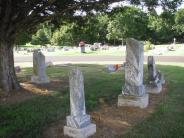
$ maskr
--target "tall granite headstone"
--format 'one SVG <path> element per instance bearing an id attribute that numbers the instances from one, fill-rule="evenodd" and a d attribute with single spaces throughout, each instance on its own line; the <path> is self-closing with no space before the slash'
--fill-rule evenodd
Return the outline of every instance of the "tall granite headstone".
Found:
<path id="1" fill-rule="evenodd" d="M 45 61 L 45 57 L 39 49 L 38 50 L 34 50 L 33 55 L 33 76 L 31 78 L 31 82 L 38 84 L 50 83 L 48 82 L 50 82 L 46 74 L 46 68 Z"/>
<path id="2" fill-rule="evenodd" d="M 90 115 L 87 115 L 86 112 L 85 104 L 84 87 L 84 81 L 82 73 L 78 68 L 76 68 L 71 71 L 69 79 L 70 91 L 70 109 L 71 115 L 66 117 L 67 123 L 65 127 L 64 125 L 64 134 L 72 137 L 79 138 L 85 138 L 89 136 L 94 134 L 96 131 L 96 125 L 91 123 Z"/>
<path id="3" fill-rule="evenodd" d="M 154 58 L 153 56 L 148 56 L 147 64 L 148 68 L 148 81 L 149 81 L 147 85 L 146 86 L 146 90 L 148 93 L 152 93 L 157 94 L 155 93 L 160 93 L 162 89 L 162 84 L 166 83 L 165 82 L 165 80 L 163 78 L 163 74 L 159 71 L 157 71 Z"/>
<path id="4" fill-rule="evenodd" d="M 132 38 L 128 38 L 126 42 L 126 54 L 125 73 L 125 84 L 122 89 L 122 94 L 119 95 L 118 100 L 118 106 L 133 106 L 142 108 L 146 108 L 148 105 L 148 94 L 145 93 L 145 88 L 143 84 L 143 71 L 144 53 L 144 48 L 142 43 Z"/>

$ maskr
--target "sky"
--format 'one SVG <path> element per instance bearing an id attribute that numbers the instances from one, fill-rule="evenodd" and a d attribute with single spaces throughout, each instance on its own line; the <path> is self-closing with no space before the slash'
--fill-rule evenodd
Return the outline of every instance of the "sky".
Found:
<path id="1" fill-rule="evenodd" d="M 128 6 L 130 6 L 130 4 L 128 2 L 124 1 L 122 2 L 116 2 L 110 5 L 109 9 L 110 8 L 111 11 L 114 7 Z M 75 12 L 75 15 L 78 16 L 85 16 L 86 14 L 87 13 L 78 10 L 78 11 Z M 163 12 L 162 7 L 158 6 L 156 9 L 158 15 L 159 15 Z M 179 9 L 184 8 L 184 1 L 180 7 L 177 8 Z M 147 8 L 143 8 L 144 11 L 147 11 Z"/>
<path id="2" fill-rule="evenodd" d="M 124 1 L 125 2 L 117 2 L 110 5 L 110 7 L 111 9 L 115 7 L 125 6 L 129 6 L 130 4 Z M 160 14 L 163 12 L 162 7 L 158 6 L 156 9 L 157 13 Z M 179 9 L 184 8 L 184 1 L 180 7 L 177 8 Z M 148 9 L 144 8 L 144 12 L 145 11 Z"/>

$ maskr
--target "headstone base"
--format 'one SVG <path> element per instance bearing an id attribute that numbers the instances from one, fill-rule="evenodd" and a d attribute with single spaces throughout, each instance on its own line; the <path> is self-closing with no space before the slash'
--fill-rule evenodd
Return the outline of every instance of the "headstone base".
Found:
<path id="1" fill-rule="evenodd" d="M 65 135 L 75 138 L 86 138 L 94 134 L 95 132 L 96 134 L 96 125 L 95 124 L 91 124 L 83 128 L 81 128 L 79 129 L 66 126 L 64 126 L 64 135 Z"/>
<path id="2" fill-rule="evenodd" d="M 70 126 L 76 128 L 82 128 L 91 124 L 91 122 L 90 115 L 83 115 L 79 116 L 67 116 L 66 120 L 67 118 L 67 126 Z"/>
<path id="3" fill-rule="evenodd" d="M 159 94 L 162 90 L 162 82 L 161 82 L 157 84 L 150 84 L 146 85 L 146 92 L 148 93 L 155 94 Z"/>
<path id="4" fill-rule="evenodd" d="M 32 76 L 31 78 L 31 82 L 34 83 L 39 84 L 43 84 L 50 83 L 50 81 L 46 76 L 44 79 L 40 79 L 40 77 L 36 76 Z"/>
<path id="5" fill-rule="evenodd" d="M 146 108 L 148 106 L 149 100 L 149 96 L 150 95 L 146 94 L 145 95 L 140 97 L 132 96 L 127 96 L 120 94 L 118 97 L 118 106 L 128 106 L 133 107 Z"/>

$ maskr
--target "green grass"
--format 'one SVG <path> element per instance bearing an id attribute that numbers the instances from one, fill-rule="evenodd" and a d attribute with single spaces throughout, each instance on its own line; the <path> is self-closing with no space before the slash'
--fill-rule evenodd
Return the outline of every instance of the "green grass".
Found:
<path id="1" fill-rule="evenodd" d="M 160 104 L 156 109 L 156 111 L 148 118 L 133 128 L 125 137 L 130 138 L 128 137 L 143 138 L 183 138 L 184 136 L 184 90 L 183 92 L 184 86 L 184 68 L 173 66 L 159 66 L 161 70 L 163 70 L 165 74 L 166 79 L 168 83 L 168 90 L 166 98 Z"/>
<path id="2" fill-rule="evenodd" d="M 16 138 L 23 137 L 25 138 L 40 137 L 42 133 L 44 127 L 46 126 L 53 121 L 55 121 L 64 117 L 68 109 L 68 96 L 60 96 L 56 97 L 52 96 L 37 96 L 31 100 L 18 104 L 12 105 L 8 105 L 0 106 L 0 113 L 1 111 L 0 119 L 1 123 L 0 124 L 0 137 L 9 137 Z"/>
<path id="3" fill-rule="evenodd" d="M 69 92 L 68 87 L 54 92 L 50 95 L 44 96 L 36 95 L 31 99 L 20 103 L 8 105 L 0 105 L 0 137 L 9 137 L 18 138 L 22 137 L 27 138 L 33 138 L 41 137 L 44 128 L 48 126 L 52 122 L 54 122 L 60 119 L 64 119 L 69 113 Z M 184 86 L 184 68 L 178 66 L 158 65 L 159 68 L 164 74 L 169 86 L 166 98 L 160 104 L 156 109 L 156 111 L 148 118 L 133 128 L 130 132 L 126 134 L 126 137 L 143 137 L 148 138 L 153 137 L 177 137 L 184 137 L 184 94 L 183 90 Z M 85 91 L 87 111 L 93 111 L 97 109 L 99 104 L 99 99 L 102 98 L 111 105 L 112 100 L 117 100 L 117 96 L 121 93 L 121 88 L 124 81 L 124 77 L 123 71 L 119 71 L 115 73 L 108 73 L 105 69 L 105 65 L 79 65 L 84 74 L 85 84 Z M 72 65 L 68 67 L 51 67 L 47 69 L 48 76 L 52 79 L 56 77 L 67 77 Z M 18 75 L 20 79 L 26 76 L 31 74 L 32 70 L 31 68 L 25 68 L 22 74 Z"/>

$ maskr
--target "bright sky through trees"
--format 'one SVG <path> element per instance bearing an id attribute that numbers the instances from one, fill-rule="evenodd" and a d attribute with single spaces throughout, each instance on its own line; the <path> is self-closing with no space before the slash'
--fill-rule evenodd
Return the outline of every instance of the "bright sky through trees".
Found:
<path id="1" fill-rule="evenodd" d="M 116 2 L 110 5 L 110 9 L 113 9 L 115 7 L 128 6 L 130 6 L 130 3 L 126 1 L 122 1 L 124 2 Z M 163 12 L 163 10 L 161 6 L 157 6 L 156 10 L 159 15 Z M 178 7 L 178 9 L 184 8 L 184 1 L 181 5 L 181 6 Z M 143 10 L 143 11 L 147 11 L 147 8 L 145 7 L 137 6 L 144 9 Z"/>

